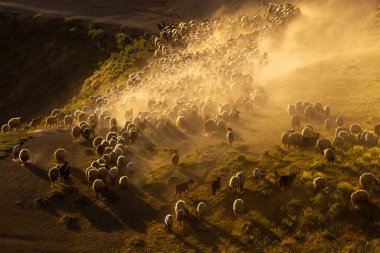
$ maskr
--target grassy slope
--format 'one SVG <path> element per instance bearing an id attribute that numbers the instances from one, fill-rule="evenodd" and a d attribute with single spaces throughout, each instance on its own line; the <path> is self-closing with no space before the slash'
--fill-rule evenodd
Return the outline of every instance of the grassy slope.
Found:
<path id="1" fill-rule="evenodd" d="M 68 19 L 38 18 L 18 18 L 8 13 L 4 13 L 0 12 L 0 90 L 2 97 L 0 104 L 1 111 L 0 122 L 4 122 L 11 117 L 22 116 L 29 120 L 34 116 L 46 114 L 53 108 L 59 107 L 67 103 L 69 99 L 79 92 L 84 81 L 98 67 L 98 63 L 106 59 L 113 49 L 110 45 L 102 44 L 99 38 L 94 38 L 88 33 L 89 29 Z"/>

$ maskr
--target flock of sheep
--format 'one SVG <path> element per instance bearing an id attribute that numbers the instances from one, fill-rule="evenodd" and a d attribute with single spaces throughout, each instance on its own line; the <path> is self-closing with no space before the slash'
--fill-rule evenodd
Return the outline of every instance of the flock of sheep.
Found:
<path id="1" fill-rule="evenodd" d="M 270 3 L 264 5 L 265 16 L 241 16 L 234 18 L 218 18 L 201 22 L 192 21 L 160 26 L 160 34 L 151 38 L 156 49 L 153 60 L 140 71 L 131 74 L 126 84 L 119 84 L 106 90 L 104 94 L 93 96 L 91 103 L 72 113 L 68 113 L 56 108 L 49 116 L 35 118 L 28 124 L 31 130 L 44 126 L 49 129 L 63 127 L 70 130 L 74 141 L 81 140 L 91 142 L 98 157 L 85 170 L 86 179 L 97 197 L 106 191 L 109 185 L 117 184 L 122 191 L 128 190 L 138 169 L 130 159 L 131 146 L 146 135 L 153 134 L 169 137 L 184 133 L 204 131 L 205 135 L 222 136 L 232 146 L 235 139 L 234 133 L 231 126 L 238 127 L 239 116 L 241 112 L 249 114 L 258 107 L 265 105 L 268 100 L 265 90 L 254 82 L 253 75 L 268 64 L 268 53 L 260 51 L 259 44 L 262 38 L 278 31 L 300 13 L 299 9 L 290 4 Z M 359 125 L 351 125 L 350 129 L 344 126 L 344 119 L 338 116 L 335 123 L 331 119 L 330 107 L 317 103 L 299 102 L 288 107 L 292 128 L 282 135 L 281 141 L 287 147 L 301 148 L 316 147 L 332 165 L 335 160 L 335 150 L 348 143 L 370 146 L 377 145 L 377 137 L 380 133 L 380 126 L 376 126 L 375 133 L 363 131 Z M 54 187 L 56 180 L 68 181 L 70 175 L 70 167 L 67 161 L 67 150 L 59 149 L 53 154 L 58 166 L 49 170 L 49 177 Z M 175 203 L 174 214 L 167 214 L 164 220 L 166 231 L 171 231 L 175 220 L 179 227 L 190 213 L 185 201 L 181 199 Z M 373 174 L 365 173 L 360 178 L 360 184 L 364 189 L 354 192 L 351 197 L 353 204 L 362 203 L 370 200 L 366 188 L 377 180 Z M 322 137 L 316 132 L 311 124 L 306 124 L 301 130 L 301 122 L 306 120 L 316 122 L 323 122 L 328 132 L 337 124 L 335 139 L 331 141 Z M 239 172 L 230 178 L 229 186 L 233 192 L 243 192 L 246 179 L 244 172 Z M 26 163 L 30 160 L 31 152 L 22 148 L 23 142 L 14 148 L 14 158 Z M 11 118 L 1 129 L 2 133 L 20 129 L 22 125 L 22 118 Z M 177 184 L 174 198 L 188 192 L 193 179 Z M 239 217 L 244 211 L 244 201 L 236 198 L 232 207 L 235 215 Z M 289 187 L 295 175 L 279 176 L 278 183 L 281 188 Z M 326 178 L 318 177 L 313 180 L 314 189 L 319 190 L 326 188 L 327 184 Z M 204 220 L 207 204 L 201 201 L 196 208 L 196 213 L 200 220 Z M 220 176 L 211 183 L 211 189 L 214 196 L 221 188 Z M 176 150 L 171 157 L 173 169 L 177 168 L 180 158 Z M 259 180 L 265 177 L 265 172 L 257 168 L 253 172 L 253 178 Z"/>
<path id="2" fill-rule="evenodd" d="M 375 126 L 373 132 L 363 130 L 359 124 L 352 124 L 348 127 L 344 125 L 345 121 L 342 116 L 338 116 L 333 120 L 331 114 L 331 110 L 329 105 L 324 106 L 319 102 L 312 104 L 306 101 L 288 105 L 287 111 L 291 119 L 292 130 L 287 130 L 281 137 L 281 142 L 285 147 L 299 149 L 315 148 L 317 152 L 322 154 L 327 162 L 333 164 L 336 159 L 336 151 L 343 148 L 358 145 L 364 146 L 369 148 L 377 146 L 380 133 L 380 124 Z M 351 194 L 351 201 L 353 205 L 369 202 L 369 194 L 367 190 L 373 184 L 379 182 L 373 173 L 363 173 L 359 179 L 359 184 L 362 189 L 356 191 Z M 323 137 L 318 133 L 314 131 L 314 127 L 307 122 L 301 129 L 301 121 L 308 122 L 313 122 L 322 125 L 327 132 L 331 132 L 335 127 L 335 137 L 331 140 Z M 327 187 L 327 180 L 323 177 L 316 177 L 313 182 L 313 186 L 315 190 L 321 190 Z"/>

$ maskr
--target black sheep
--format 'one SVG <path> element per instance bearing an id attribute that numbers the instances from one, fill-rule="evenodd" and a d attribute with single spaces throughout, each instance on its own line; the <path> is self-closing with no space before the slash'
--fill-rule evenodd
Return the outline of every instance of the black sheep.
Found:
<path id="1" fill-rule="evenodd" d="M 60 168 L 59 166 L 59 171 L 60 177 L 62 181 L 68 181 L 70 176 L 70 166 L 69 166 L 67 161 L 65 161 L 63 165 Z"/>
<path id="2" fill-rule="evenodd" d="M 296 176 L 296 174 L 291 174 L 289 175 L 284 175 L 280 176 L 279 181 L 278 179 L 278 183 L 281 189 L 282 189 L 286 188 L 290 186 L 294 180 Z"/>
<path id="3" fill-rule="evenodd" d="M 220 191 L 221 187 L 220 182 L 220 177 L 217 177 L 214 181 L 213 179 L 212 186 L 212 193 L 214 197 L 217 191 Z"/>

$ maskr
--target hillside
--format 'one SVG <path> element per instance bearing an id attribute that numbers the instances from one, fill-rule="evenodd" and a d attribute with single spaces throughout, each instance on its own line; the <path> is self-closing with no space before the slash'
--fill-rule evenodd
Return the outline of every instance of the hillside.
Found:
<path id="1" fill-rule="evenodd" d="M 380 123 L 379 93 L 380 81 L 380 49 L 377 44 L 379 33 L 376 12 L 372 5 L 359 8 L 347 5 L 342 19 L 332 23 L 327 6 L 304 5 L 300 3 L 302 16 L 283 16 L 284 22 L 276 26 L 270 17 L 259 21 L 269 23 L 266 28 L 255 23 L 249 27 L 241 16 L 217 20 L 212 24 L 200 20 L 183 38 L 185 49 L 170 40 L 143 35 L 134 39 L 123 33 L 112 34 L 100 41 L 89 39 L 88 28 L 71 38 L 62 30 L 44 35 L 41 39 L 50 38 L 52 47 L 40 50 L 45 56 L 69 43 L 73 46 L 57 53 L 57 61 L 68 69 L 52 73 L 52 79 L 70 90 L 54 102 L 50 99 L 33 109 L 28 104 L 15 107 L 4 119 L 17 115 L 49 115 L 53 108 L 62 108 L 67 115 L 79 110 L 97 114 L 99 122 L 88 141 L 85 137 L 73 138 L 71 131 L 62 125 L 48 129 L 43 126 L 34 131 L 24 130 L 0 134 L 0 243 L 3 252 L 354 252 L 380 252 L 380 184 L 374 184 L 367 188 L 370 202 L 356 205 L 351 204 L 351 193 L 360 189 L 359 178 L 363 173 L 372 173 L 380 179 L 380 145 L 369 147 L 357 141 L 357 136 L 348 133 L 344 145 L 335 147 L 336 158 L 333 165 L 312 147 L 287 148 L 281 145 L 281 135 L 292 127 L 286 107 L 299 101 L 320 102 L 331 107 L 331 115 L 320 114 L 315 118 L 308 118 L 302 113 L 297 113 L 302 119 L 300 131 L 308 124 L 323 138 L 334 140 L 336 124 L 328 131 L 323 124 L 325 119 L 343 116 L 345 125 L 358 124 L 366 131 L 374 132 L 374 127 Z M 106 178 L 107 187 L 97 198 L 86 179 L 86 170 L 98 157 L 92 142 L 97 135 L 104 138 L 113 130 L 126 143 L 121 155 L 134 165 L 134 173 L 104 155 L 105 163 L 118 169 L 118 176 L 128 176 L 130 183 L 126 192 Z M 189 179 L 194 180 L 187 195 L 182 196 L 189 209 L 189 214 L 180 227 L 175 222 L 172 233 L 164 230 L 164 217 L 174 212 L 176 185 Z M 31 56 L 21 63 L 28 67 L 35 58 L 35 75 L 45 77 L 38 62 L 46 60 L 43 66 L 59 64 L 34 53 L 32 48 L 7 46 L 5 54 L 9 62 L 0 67 L 4 74 L 9 73 L 13 55 L 25 50 Z M 71 167 L 71 179 L 67 182 L 57 181 L 53 187 L 47 172 L 56 164 L 53 155 L 57 147 L 68 150 L 66 159 Z M 32 155 L 26 167 L 11 158 L 11 147 L 21 140 Z M 241 170 L 246 178 L 243 192 L 233 192 L 229 186 L 230 178 Z M 226 122 L 223 131 L 207 132 L 205 125 L 208 111 L 211 119 Z M 357 19 L 344 34 L 337 34 L 341 24 L 355 16 L 354 10 L 369 14 Z M 291 185 L 282 190 L 278 183 L 280 176 L 294 174 L 296 178 Z M 195 213 L 198 202 L 207 203 L 205 221 L 201 222 Z M 50 90 L 41 85 L 41 92 L 30 92 L 39 102 L 47 94 L 55 94 L 58 90 Z M 321 190 L 313 190 L 313 180 L 317 177 L 327 178 L 327 187 Z M 244 200 L 244 211 L 237 217 L 231 207 L 237 198 Z M 236 119 L 233 108 L 227 114 L 217 111 L 223 104 L 233 104 L 241 113 Z M 214 197 L 211 192 L 211 182 L 221 176 L 221 189 Z M 173 168 L 171 158 L 174 150 L 178 150 L 180 161 L 177 168 Z M 104 116 L 117 119 L 116 129 L 110 129 L 108 120 L 102 127 Z M 226 127 L 233 128 L 234 140 L 230 146 L 226 139 Z M 259 167 L 264 174 L 263 178 L 255 179 L 252 172 Z M 203 106 L 213 100 L 215 110 L 206 111 Z M 34 76 L 25 75 L 17 80 L 40 80 Z M 20 89 L 29 84 L 20 81 L 11 85 Z M 16 32 L 14 42 L 20 44 L 22 33 Z M 254 104 L 250 111 L 243 103 L 247 100 Z M 140 116 L 147 120 L 147 126 L 139 124 Z M 84 62 L 79 71 L 73 62 Z M 133 117 L 124 117 L 133 107 Z M 263 52 L 268 52 L 268 63 L 264 61 Z M 188 120 L 183 124 L 178 123 L 181 116 Z M 138 131 L 137 140 L 132 139 L 133 131 Z M 116 147 L 109 141 L 112 151 L 116 153 Z M 82 121 L 76 115 L 75 126 Z M 311 41 L 317 30 L 319 37 Z M 319 29 L 329 23 L 329 29 Z M 42 41 L 27 41 L 33 45 Z M 66 74 L 76 69 L 75 75 Z M 72 81 L 72 75 L 81 77 Z M 236 80 L 249 86 L 240 86 Z M 290 9 L 296 12 L 291 5 L 285 5 Z M 171 113 L 178 106 L 178 113 Z M 85 124 L 92 124 L 86 117 Z"/>

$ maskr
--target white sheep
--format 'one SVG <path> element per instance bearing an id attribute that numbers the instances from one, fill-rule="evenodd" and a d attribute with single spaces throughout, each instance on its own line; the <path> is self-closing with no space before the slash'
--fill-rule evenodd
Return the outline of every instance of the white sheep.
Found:
<path id="1" fill-rule="evenodd" d="M 300 116 L 298 115 L 293 115 L 291 118 L 291 125 L 293 129 L 301 128 L 300 127 L 300 125 L 302 120 Z"/>
<path id="2" fill-rule="evenodd" d="M 124 168 L 126 168 L 127 164 L 127 161 L 125 157 L 123 156 L 119 156 L 117 159 L 117 166 L 119 170 L 120 173 Z"/>
<path id="3" fill-rule="evenodd" d="M 100 167 L 98 170 L 98 178 L 103 180 L 104 182 L 108 176 L 108 172 L 107 168 L 103 167 Z"/>
<path id="4" fill-rule="evenodd" d="M 377 183 L 379 182 L 378 180 L 373 173 L 365 173 L 361 175 L 359 179 L 359 183 L 362 188 L 365 189 L 369 188 L 373 183 Z"/>
<path id="5" fill-rule="evenodd" d="M 233 209 L 235 216 L 240 216 L 244 211 L 244 201 L 241 199 L 236 199 L 233 204 Z"/>
<path id="6" fill-rule="evenodd" d="M 64 121 L 65 129 L 69 129 L 72 125 L 74 122 L 74 116 L 72 115 L 67 115 L 64 117 Z"/>
<path id="7" fill-rule="evenodd" d="M 352 124 L 350 127 L 350 130 L 351 134 L 356 135 L 362 132 L 362 129 L 360 125 L 356 124 Z"/>
<path id="8" fill-rule="evenodd" d="M 129 178 L 127 176 L 124 176 L 120 177 L 119 181 L 119 185 L 122 191 L 124 191 L 128 189 L 129 187 Z"/>
<path id="9" fill-rule="evenodd" d="M 56 150 L 54 154 L 55 161 L 60 164 L 65 162 L 66 160 L 67 155 L 67 151 L 65 149 L 61 148 L 60 148 Z"/>
<path id="10" fill-rule="evenodd" d="M 260 169 L 259 168 L 255 168 L 253 171 L 253 178 L 257 180 L 265 177 L 265 176 L 264 172 Z"/>
<path id="11" fill-rule="evenodd" d="M 344 146 L 345 141 L 344 137 L 340 136 L 338 136 L 334 138 L 332 142 L 332 146 L 335 148 L 340 148 Z"/>
<path id="12" fill-rule="evenodd" d="M 56 116 L 48 116 L 46 119 L 46 123 L 45 127 L 51 129 L 54 127 L 57 127 L 58 125 L 58 117 Z"/>
<path id="13" fill-rule="evenodd" d="M 19 154 L 19 160 L 22 161 L 22 162 L 25 166 L 26 164 L 30 158 L 30 151 L 27 149 L 22 149 Z"/>
<path id="14" fill-rule="evenodd" d="M 2 124 L 1 131 L 3 134 L 9 132 L 11 130 L 9 125 L 8 124 L 4 124 L 3 126 Z"/>
<path id="15" fill-rule="evenodd" d="M 353 206 L 360 204 L 365 204 L 369 202 L 369 193 L 365 190 L 357 190 L 351 194 L 351 202 Z"/>
<path id="16" fill-rule="evenodd" d="M 175 209 L 175 213 L 177 213 L 177 211 L 181 209 L 185 211 L 185 213 L 189 213 L 186 203 L 184 200 L 179 200 L 176 202 Z"/>
<path id="17" fill-rule="evenodd" d="M 289 116 L 294 116 L 292 115 L 296 114 L 296 106 L 293 104 L 289 104 L 287 109 Z"/>
<path id="18" fill-rule="evenodd" d="M 13 151 L 14 160 L 17 160 L 19 157 L 19 155 L 22 149 L 23 142 L 20 142 L 18 145 L 14 146 Z"/>
<path id="19" fill-rule="evenodd" d="M 234 135 L 231 128 L 228 128 L 228 133 L 227 131 L 226 137 L 228 144 L 231 146 L 234 141 Z"/>
<path id="20" fill-rule="evenodd" d="M 8 124 L 9 128 L 10 131 L 14 129 L 19 130 L 20 126 L 21 128 L 22 121 L 21 117 L 16 117 L 18 118 L 12 118 L 9 120 L 7 126 Z"/>
<path id="21" fill-rule="evenodd" d="M 326 188 L 327 186 L 327 182 L 326 178 L 322 177 L 318 177 L 313 180 L 313 186 L 314 190 L 322 190 Z"/>
<path id="22" fill-rule="evenodd" d="M 343 126 L 344 122 L 344 121 L 343 117 L 339 116 L 337 116 L 336 121 L 336 125 L 339 126 Z"/>
<path id="23" fill-rule="evenodd" d="M 95 149 L 102 143 L 103 139 L 101 136 L 98 136 L 94 138 L 93 142 L 93 146 Z"/>
<path id="24" fill-rule="evenodd" d="M 201 221 L 204 220 L 204 216 L 206 209 L 207 206 L 206 205 L 204 202 L 200 202 L 197 206 L 197 208 L 196 212 L 198 216 Z"/>
<path id="25" fill-rule="evenodd" d="M 318 151 L 322 151 L 326 149 L 331 148 L 329 149 L 333 148 L 331 141 L 327 139 L 323 138 L 319 139 L 318 139 L 316 143 L 316 148 Z"/>
<path id="26" fill-rule="evenodd" d="M 335 151 L 333 149 L 329 148 L 327 150 L 326 148 L 323 152 L 323 154 L 325 158 L 325 160 L 333 165 L 334 162 L 336 157 L 335 155 Z"/>
<path id="27" fill-rule="evenodd" d="M 106 186 L 103 180 L 101 179 L 98 179 L 94 180 L 94 181 L 92 185 L 92 189 L 95 193 L 96 194 L 96 198 L 98 198 L 99 194 L 104 190 L 105 190 Z"/>
<path id="28" fill-rule="evenodd" d="M 56 186 L 55 185 L 55 181 L 59 178 L 59 172 L 60 172 L 58 167 L 54 167 L 50 169 L 48 173 L 51 183 L 52 183 L 52 187 Z"/>
<path id="29" fill-rule="evenodd" d="M 136 167 L 133 162 L 129 162 L 127 165 L 127 173 L 133 175 L 136 171 Z"/>
<path id="30" fill-rule="evenodd" d="M 98 180 L 98 170 L 95 168 L 91 167 L 87 172 L 86 177 L 89 185 L 91 185 L 97 178 Z"/>
<path id="31" fill-rule="evenodd" d="M 111 184 L 115 184 L 114 183 L 117 179 L 119 175 L 118 168 L 116 167 L 114 167 L 110 169 L 108 175 L 109 180 Z"/>
<path id="32" fill-rule="evenodd" d="M 229 185 L 232 191 L 238 192 L 238 189 L 239 191 L 241 185 L 241 181 L 239 177 L 235 176 L 232 176 L 229 182 Z"/>
<path id="33" fill-rule="evenodd" d="M 287 143 L 289 147 L 294 146 L 292 147 L 297 148 L 301 147 L 302 143 L 302 134 L 300 133 L 290 133 L 287 139 Z"/>
<path id="34" fill-rule="evenodd" d="M 165 221 L 165 229 L 167 232 L 171 232 L 173 226 L 174 220 L 174 219 L 173 215 L 169 214 L 167 216 L 166 214 Z"/>

